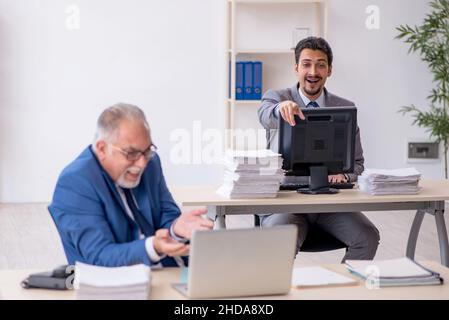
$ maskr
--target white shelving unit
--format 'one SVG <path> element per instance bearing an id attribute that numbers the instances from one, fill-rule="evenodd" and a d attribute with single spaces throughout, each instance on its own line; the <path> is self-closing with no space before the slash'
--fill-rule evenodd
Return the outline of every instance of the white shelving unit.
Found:
<path id="1" fill-rule="evenodd" d="M 258 121 L 257 112 L 260 102 L 256 100 L 235 100 L 235 67 L 237 61 L 262 61 L 263 65 L 262 86 L 262 93 L 269 89 L 278 89 L 291 86 L 296 80 L 294 73 L 294 48 L 296 44 L 293 33 L 296 28 L 308 28 L 310 35 L 326 37 L 327 23 L 327 0 L 224 0 L 228 2 L 227 10 L 227 49 L 228 59 L 227 63 L 231 62 L 230 72 L 227 83 L 230 87 L 230 98 L 226 101 L 227 113 L 226 127 L 231 132 L 236 129 L 262 129 Z M 229 147 L 235 147 L 233 139 L 227 139 Z M 227 65 L 226 70 L 230 69 Z"/>

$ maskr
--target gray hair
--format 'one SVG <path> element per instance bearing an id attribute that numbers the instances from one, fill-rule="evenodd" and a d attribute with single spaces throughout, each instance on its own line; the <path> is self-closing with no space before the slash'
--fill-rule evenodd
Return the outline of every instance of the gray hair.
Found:
<path id="1" fill-rule="evenodd" d="M 114 142 L 117 137 L 118 130 L 117 130 L 122 120 L 128 120 L 137 121 L 142 123 L 149 133 L 150 132 L 149 127 L 144 112 L 138 107 L 134 105 L 123 103 L 118 103 L 114 105 L 107 108 L 102 112 L 97 121 L 97 125 L 96 132 L 93 145 L 92 146 L 95 152 L 95 146 L 97 141 L 102 140 L 109 142 Z"/>

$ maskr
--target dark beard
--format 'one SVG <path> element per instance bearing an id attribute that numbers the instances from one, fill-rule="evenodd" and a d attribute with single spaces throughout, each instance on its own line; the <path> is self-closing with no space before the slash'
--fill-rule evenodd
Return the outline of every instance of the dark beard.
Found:
<path id="1" fill-rule="evenodd" d="M 322 89 L 322 87 L 320 87 L 316 90 L 314 91 L 310 91 L 305 88 L 307 87 L 304 87 L 304 92 L 310 96 L 314 96 L 318 94 Z"/>

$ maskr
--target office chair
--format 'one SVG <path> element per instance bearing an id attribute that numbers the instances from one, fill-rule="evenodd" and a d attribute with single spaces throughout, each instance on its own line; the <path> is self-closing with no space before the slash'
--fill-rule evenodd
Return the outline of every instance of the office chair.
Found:
<path id="1" fill-rule="evenodd" d="M 342 242 L 330 234 L 326 232 L 320 228 L 312 225 L 308 232 L 306 239 L 301 247 L 300 251 L 305 252 L 319 252 L 335 250 L 345 248 L 347 249 L 347 245 Z M 258 215 L 254 215 L 254 224 L 256 227 L 260 227 L 260 218 Z"/>

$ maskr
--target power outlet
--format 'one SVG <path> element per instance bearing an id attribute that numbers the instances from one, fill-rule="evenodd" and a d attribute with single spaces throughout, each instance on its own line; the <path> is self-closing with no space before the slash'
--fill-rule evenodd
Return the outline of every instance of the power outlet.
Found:
<path id="1" fill-rule="evenodd" d="M 408 142 L 408 154 L 407 158 L 410 160 L 435 160 L 439 159 L 439 144 L 435 142 Z"/>

